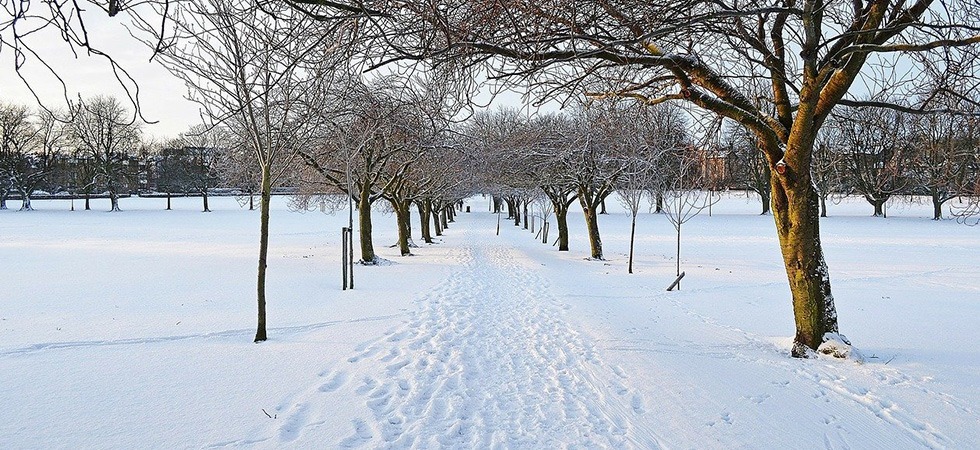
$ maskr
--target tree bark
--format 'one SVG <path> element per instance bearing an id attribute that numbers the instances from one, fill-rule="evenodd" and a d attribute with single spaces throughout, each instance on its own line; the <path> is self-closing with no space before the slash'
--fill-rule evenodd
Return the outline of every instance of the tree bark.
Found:
<path id="1" fill-rule="evenodd" d="M 202 193 L 203 201 L 203 212 L 212 212 L 209 208 L 209 200 L 208 191 L 206 190 L 202 190 L 201 193 Z"/>
<path id="2" fill-rule="evenodd" d="M 820 198 L 820 217 L 827 217 L 827 213 L 826 196 L 821 195 Z"/>
<path id="3" fill-rule="evenodd" d="M 434 226 L 435 231 L 437 236 L 442 236 L 443 229 L 439 215 L 436 207 L 430 207 L 430 212 Z"/>
<path id="4" fill-rule="evenodd" d="M 371 208 L 370 188 L 364 187 L 360 190 L 358 204 L 358 213 L 359 233 L 361 256 L 362 263 L 367 264 L 374 264 L 377 258 L 373 247 Z"/>
<path id="5" fill-rule="evenodd" d="M 260 244 L 258 264 L 257 287 L 257 304 L 258 308 L 257 329 L 254 342 L 258 343 L 267 340 L 266 319 L 266 274 L 268 254 L 270 209 L 271 203 L 271 169 L 270 165 L 263 165 L 262 170 L 260 213 Z"/>
<path id="6" fill-rule="evenodd" d="M 594 206 L 590 204 L 585 195 L 580 192 L 579 198 L 584 214 L 590 245 L 592 259 L 601 260 L 603 259 L 602 245 L 598 225 L 598 218 Z"/>
<path id="7" fill-rule="evenodd" d="M 559 208 L 558 205 L 555 205 L 556 222 L 558 227 L 558 235 L 559 233 L 558 244 L 558 251 L 569 251 L 569 234 L 567 222 L 568 207 L 563 206 Z"/>
<path id="8" fill-rule="evenodd" d="M 528 202 L 523 202 L 523 229 L 527 230 L 529 227 L 529 209 Z"/>
<path id="9" fill-rule="evenodd" d="M 796 357 L 807 357 L 822 343 L 825 334 L 838 332 L 837 316 L 830 285 L 829 274 L 822 250 L 819 231 L 819 196 L 809 177 L 809 168 L 799 172 L 788 169 L 784 175 L 772 170 L 771 183 L 773 198 L 773 213 L 793 301 L 796 332 L 792 354 Z"/>
<path id="10" fill-rule="evenodd" d="M 762 211 L 759 215 L 765 215 L 770 213 L 771 209 L 771 193 L 763 189 L 758 192 L 762 205 Z"/>
<path id="11" fill-rule="evenodd" d="M 426 200 L 417 202 L 417 207 L 420 220 L 421 235 L 424 242 L 431 245 L 433 242 L 430 227 L 430 217 L 429 208 L 431 208 L 431 201 Z"/>
<path id="12" fill-rule="evenodd" d="M 85 210 L 90 210 L 90 195 L 89 193 L 85 193 Z"/>
<path id="13" fill-rule="evenodd" d="M 409 243 L 410 218 L 408 211 L 409 206 L 408 202 L 389 200 L 392 206 L 395 211 L 398 234 L 398 244 L 401 256 L 407 256 L 411 255 L 411 251 Z"/>
<path id="14" fill-rule="evenodd" d="M 942 216 L 942 206 L 944 202 L 941 195 L 934 191 L 931 195 L 932 202 L 934 210 L 933 220 L 941 220 Z"/>
<path id="15" fill-rule="evenodd" d="M 168 190 L 167 195 L 167 205 L 166 210 L 171 210 L 171 194 Z"/>

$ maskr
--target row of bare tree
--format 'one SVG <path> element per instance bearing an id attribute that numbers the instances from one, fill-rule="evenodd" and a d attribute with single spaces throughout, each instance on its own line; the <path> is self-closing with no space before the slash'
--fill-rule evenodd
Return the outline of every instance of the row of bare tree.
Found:
<path id="1" fill-rule="evenodd" d="M 211 120 L 238 130 L 260 169 L 263 219 L 258 282 L 260 325 L 256 340 L 264 340 L 264 274 L 266 261 L 268 196 L 284 156 L 292 154 L 330 117 L 329 109 L 309 100 L 352 72 L 401 73 L 406 70 L 438 70 L 451 75 L 453 93 L 466 105 L 479 84 L 491 79 L 496 87 L 526 91 L 538 102 L 584 97 L 630 99 L 648 105 L 676 103 L 701 115 L 721 117 L 739 125 L 752 138 L 766 165 L 773 216 L 793 303 L 796 328 L 794 356 L 809 356 L 824 342 L 847 342 L 838 333 L 837 314 L 820 238 L 820 191 L 814 177 L 814 155 L 822 148 L 819 139 L 841 107 L 873 107 L 918 114 L 971 113 L 942 99 L 964 99 L 980 85 L 977 62 L 980 48 L 980 7 L 975 2 L 920 0 L 808 0 L 773 2 L 586 0 L 446 0 L 433 3 L 375 0 L 261 0 L 244 4 L 222 0 L 152 0 L 131 4 L 109 1 L 108 15 L 124 14 L 136 21 L 131 33 L 143 38 L 159 59 L 185 80 Z M 24 18 L 39 15 L 71 46 L 101 56 L 88 39 L 83 23 L 90 13 L 73 1 L 38 10 L 30 0 L 12 3 L 4 9 L 14 20 L 0 22 L 0 48 L 15 49 L 16 68 L 43 58 L 29 40 L 39 33 L 18 33 Z M 589 215 L 595 212 L 594 190 L 579 196 Z M 115 64 L 111 66 L 123 85 L 132 85 Z"/>
<path id="2" fill-rule="evenodd" d="M 856 195 L 865 198 L 873 208 L 873 216 L 886 216 L 885 203 L 895 196 L 926 196 L 933 206 L 933 219 L 938 220 L 943 217 L 943 207 L 948 201 L 959 198 L 959 202 L 951 208 L 952 215 L 967 221 L 976 214 L 977 196 L 980 192 L 980 124 L 976 116 L 944 113 L 921 115 L 888 109 L 840 107 L 829 119 L 818 135 L 811 163 L 811 175 L 818 192 L 821 217 L 827 217 L 827 201 Z M 762 158 L 755 139 L 738 127 L 727 128 L 718 156 L 730 170 L 709 175 L 709 188 L 730 187 L 751 190 L 760 195 L 764 214 L 768 212 L 771 197 L 769 181 L 771 168 Z"/>

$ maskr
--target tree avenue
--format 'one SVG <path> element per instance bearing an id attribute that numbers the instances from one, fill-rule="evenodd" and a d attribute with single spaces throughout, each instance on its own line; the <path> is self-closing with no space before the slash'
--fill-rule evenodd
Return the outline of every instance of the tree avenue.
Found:
<path id="1" fill-rule="evenodd" d="M 809 357 L 826 341 L 837 341 L 838 321 L 820 238 L 819 216 L 834 177 L 826 175 L 845 158 L 833 158 L 835 141 L 824 126 L 843 136 L 846 129 L 829 120 L 848 106 L 878 119 L 882 108 L 907 115 L 960 114 L 976 112 L 977 52 L 980 48 L 980 6 L 976 2 L 917 0 L 828 0 L 643 2 L 632 0 L 442 0 L 434 3 L 385 0 L 291 0 L 242 6 L 222 0 L 159 1 L 122 8 L 137 21 L 136 32 L 187 85 L 213 124 L 226 124 L 246 149 L 239 159 L 262 173 L 241 178 L 262 192 L 262 224 L 258 284 L 259 325 L 255 341 L 265 340 L 265 269 L 268 240 L 268 203 L 272 185 L 291 167 L 297 153 L 325 180 L 349 195 L 358 194 L 362 210 L 384 195 L 401 214 L 403 229 L 413 202 L 421 202 L 423 211 L 460 195 L 440 193 L 410 164 L 383 177 L 390 183 L 367 182 L 376 163 L 356 170 L 357 160 L 378 136 L 374 128 L 348 128 L 346 141 L 299 152 L 333 118 L 324 116 L 326 95 L 335 80 L 409 71 L 445 73 L 440 90 L 460 97 L 445 104 L 478 106 L 472 97 L 480 80 L 493 80 L 495 89 L 525 90 L 535 101 L 630 100 L 646 106 L 675 102 L 695 121 L 734 123 L 743 130 L 731 141 L 761 157 L 751 170 L 766 184 L 756 190 L 768 193 L 793 304 L 796 330 L 792 355 Z M 521 134 L 515 147 L 502 149 L 510 159 L 493 165 L 518 178 L 493 195 L 506 200 L 517 223 L 540 188 L 548 197 L 559 222 L 559 250 L 567 250 L 567 232 L 562 232 L 567 206 L 579 199 L 589 221 L 593 257 L 602 258 L 595 211 L 617 186 L 625 161 L 599 157 L 593 165 L 607 175 L 573 182 L 572 177 L 586 173 L 587 161 L 574 162 L 574 149 L 604 151 L 615 147 L 615 131 L 596 146 L 597 132 L 576 140 L 565 118 L 545 118 L 523 125 L 478 116 L 475 129 L 496 140 L 498 131 L 514 125 Z M 934 197 L 937 218 L 949 192 L 980 193 L 980 180 L 964 174 L 979 155 L 968 136 L 945 142 L 939 137 L 918 142 L 939 156 L 952 150 L 960 162 L 949 169 L 960 179 L 952 189 L 928 176 L 916 183 Z M 78 31 L 85 16 L 76 3 L 51 9 L 50 26 Z M 11 25 L 0 24 L 0 45 L 27 45 Z M 937 159 L 917 156 L 893 174 L 906 176 Z M 67 45 L 93 49 L 76 34 L 64 34 Z M 907 121 L 922 137 L 936 125 Z M 873 195 L 873 204 L 896 188 L 893 183 Z M 980 202 L 973 198 L 963 212 L 980 214 Z M 442 146 L 420 138 L 414 149 Z M 362 248 L 362 260 L 373 260 L 372 248 Z M 325 165 L 343 159 L 343 172 Z M 342 159 L 333 154 L 338 147 L 346 150 Z M 850 161 L 871 161 L 862 153 Z M 659 207 L 664 189 L 655 190 Z M 504 135 L 499 142 L 515 143 Z"/>
<path id="2" fill-rule="evenodd" d="M 977 50 L 980 11 L 975 3 L 959 2 L 944 4 L 931 1 L 866 1 L 700 2 L 450 0 L 437 3 L 390 2 L 348 3 L 348 7 L 371 11 L 377 64 L 396 58 L 458 63 L 536 92 L 542 98 L 576 95 L 635 99 L 651 105 L 669 101 L 683 102 L 736 122 L 752 134 L 771 169 L 772 210 L 794 306 L 796 329 L 794 356 L 806 357 L 839 328 L 819 231 L 819 195 L 811 177 L 811 162 L 819 130 L 837 105 L 893 108 L 911 112 L 927 112 L 935 108 L 932 94 L 974 86 L 972 56 Z M 917 104 L 898 105 L 887 100 L 898 96 L 916 99 Z M 754 83 L 763 83 L 765 91 L 748 88 Z M 336 3 L 310 0 L 310 4 L 331 5 Z M 872 90 L 855 96 L 856 87 Z M 892 70 L 899 65 L 913 70 Z"/>

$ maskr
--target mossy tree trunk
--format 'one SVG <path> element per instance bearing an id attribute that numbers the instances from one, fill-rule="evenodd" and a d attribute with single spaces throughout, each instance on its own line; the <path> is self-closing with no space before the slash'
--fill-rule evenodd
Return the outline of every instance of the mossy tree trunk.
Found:
<path id="1" fill-rule="evenodd" d="M 782 254 L 792 296 L 796 331 L 792 353 L 795 357 L 806 357 L 822 343 L 826 333 L 838 333 L 837 315 L 831 290 L 829 274 L 822 250 L 819 231 L 819 195 L 811 179 L 807 160 L 790 161 L 783 175 L 773 170 L 771 178 L 773 213 Z M 795 149 L 788 146 L 787 154 Z M 802 166 L 799 171 L 793 166 Z"/>

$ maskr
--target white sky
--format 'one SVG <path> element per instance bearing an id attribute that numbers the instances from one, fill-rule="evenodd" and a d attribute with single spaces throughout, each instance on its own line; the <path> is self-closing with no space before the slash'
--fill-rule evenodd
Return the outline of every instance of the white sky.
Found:
<path id="1" fill-rule="evenodd" d="M 110 18 L 102 11 L 90 11 L 85 17 L 90 39 L 94 46 L 113 56 L 138 83 L 140 103 L 145 119 L 159 123 L 144 125 L 144 131 L 147 135 L 160 138 L 173 137 L 200 121 L 197 105 L 183 98 L 187 91 L 182 82 L 170 74 L 160 65 L 148 62 L 152 51 L 135 39 L 119 23 L 128 19 L 122 15 Z M 102 94 L 113 95 L 126 104 L 126 95 L 113 74 L 111 67 L 103 57 L 80 54 L 76 59 L 56 33 L 36 34 L 29 43 L 63 78 L 67 87 L 67 95 L 71 100 Z M 5 47 L 0 54 L 0 100 L 13 103 L 35 105 L 36 101 L 28 89 L 14 71 L 13 53 Z M 46 107 L 63 109 L 65 102 L 60 83 L 43 69 L 37 61 L 29 61 L 23 72 Z"/>

